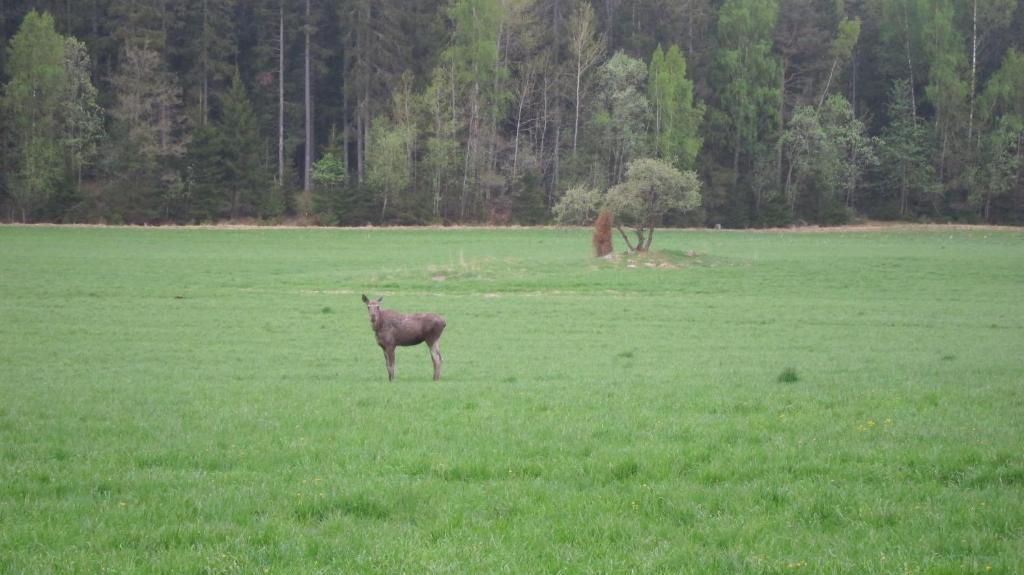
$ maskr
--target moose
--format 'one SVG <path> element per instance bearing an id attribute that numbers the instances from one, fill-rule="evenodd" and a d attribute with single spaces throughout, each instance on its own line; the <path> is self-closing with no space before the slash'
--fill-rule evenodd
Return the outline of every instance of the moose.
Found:
<path id="1" fill-rule="evenodd" d="M 404 315 L 392 310 L 381 309 L 380 306 L 383 296 L 371 301 L 364 293 L 361 300 L 367 305 L 371 327 L 373 328 L 377 342 L 384 352 L 389 381 L 393 381 L 395 368 L 395 346 L 413 346 L 424 342 L 428 345 L 433 365 L 433 380 L 439 380 L 442 360 L 438 345 L 438 341 L 447 323 L 441 316 L 430 313 L 420 313 L 409 315 Z"/>

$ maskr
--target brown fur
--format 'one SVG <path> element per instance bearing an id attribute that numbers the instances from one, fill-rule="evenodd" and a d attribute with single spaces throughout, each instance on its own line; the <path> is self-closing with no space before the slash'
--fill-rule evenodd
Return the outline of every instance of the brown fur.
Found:
<path id="1" fill-rule="evenodd" d="M 607 211 L 601 211 L 594 223 L 594 230 L 592 238 L 592 242 L 597 257 L 602 257 L 608 255 L 613 251 L 612 238 L 612 214 Z"/>
<path id="2" fill-rule="evenodd" d="M 441 357 L 438 345 L 438 341 L 446 325 L 444 319 L 439 315 L 428 313 L 405 315 L 389 310 L 381 309 L 379 305 L 381 298 L 370 300 L 363 294 L 362 299 L 368 308 L 371 326 L 374 330 L 377 342 L 384 352 L 389 381 L 394 379 L 395 357 L 394 353 L 396 346 L 409 346 L 426 343 L 429 349 L 434 368 L 434 380 L 439 380 L 441 368 Z"/>

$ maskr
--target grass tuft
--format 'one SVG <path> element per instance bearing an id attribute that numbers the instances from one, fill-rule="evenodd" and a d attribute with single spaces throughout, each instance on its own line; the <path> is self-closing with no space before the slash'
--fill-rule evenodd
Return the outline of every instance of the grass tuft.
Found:
<path id="1" fill-rule="evenodd" d="M 794 383 L 800 380 L 798 373 L 795 368 L 791 367 L 786 367 L 778 376 L 777 381 L 781 383 Z"/>
<path id="2" fill-rule="evenodd" d="M 637 475 L 641 469 L 639 465 L 636 461 L 628 460 L 612 465 L 610 469 L 610 475 L 613 480 L 618 481 L 622 481 L 627 480 Z"/>
<path id="3" fill-rule="evenodd" d="M 314 521 L 321 522 L 337 516 L 350 516 L 358 518 L 382 520 L 387 519 L 391 513 L 387 507 L 379 502 L 362 494 L 351 496 L 342 496 L 330 497 L 318 496 L 312 500 L 301 503 L 296 507 L 295 517 L 302 521 Z"/>

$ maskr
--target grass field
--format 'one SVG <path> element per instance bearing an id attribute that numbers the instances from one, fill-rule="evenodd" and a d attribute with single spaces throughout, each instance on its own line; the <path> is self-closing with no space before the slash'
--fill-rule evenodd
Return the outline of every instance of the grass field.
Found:
<path id="1" fill-rule="evenodd" d="M 604 261 L 591 259 L 587 230 L 282 230 L 0 227 L 0 572 L 18 572 L 757 573 L 1021 573 L 1024 565 L 1024 233 L 977 229 L 822 234 L 658 231 L 656 259 Z M 360 297 L 364 292 L 401 311 L 434 311 L 446 317 L 443 381 L 434 383 L 426 347 L 399 349 L 396 381 L 390 385 Z"/>

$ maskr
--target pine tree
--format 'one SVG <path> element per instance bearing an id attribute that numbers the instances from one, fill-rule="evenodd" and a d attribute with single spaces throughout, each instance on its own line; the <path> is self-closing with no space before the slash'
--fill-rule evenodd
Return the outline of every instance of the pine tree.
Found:
<path id="1" fill-rule="evenodd" d="M 179 86 L 174 75 L 166 70 L 158 52 L 129 42 L 126 47 L 119 71 L 112 81 L 118 99 L 111 112 L 115 122 L 115 137 L 111 139 L 117 144 L 114 154 L 119 166 L 119 197 L 114 199 L 113 208 L 127 221 L 142 222 L 159 218 L 167 214 L 166 197 L 182 181 L 174 162 L 185 154 L 190 135 Z"/>
<path id="2" fill-rule="evenodd" d="M 313 166 L 313 176 L 315 183 L 314 203 L 313 210 L 321 224 L 335 225 L 342 220 L 348 207 L 345 203 L 345 192 L 347 180 L 347 167 L 343 159 L 342 151 L 335 145 L 330 145 Z"/>
<path id="3" fill-rule="evenodd" d="M 926 126 L 915 116 L 910 80 L 898 80 L 893 85 L 887 112 L 889 121 L 881 136 L 880 153 L 882 180 L 886 189 L 895 191 L 897 200 L 896 215 L 901 218 L 912 216 L 931 205 L 933 213 L 937 207 L 941 186 L 930 160 L 931 149 Z"/>
<path id="4" fill-rule="evenodd" d="M 186 22 L 179 34 L 175 34 L 175 56 L 183 61 L 185 68 L 183 87 L 188 95 L 188 105 L 196 109 L 197 124 L 204 125 L 209 121 L 213 96 L 228 88 L 238 55 L 238 44 L 235 21 L 237 0 L 188 0 L 185 15 Z"/>
<path id="5" fill-rule="evenodd" d="M 230 197 L 230 217 L 256 216 L 269 190 L 269 177 L 262 161 L 261 142 L 254 112 L 237 68 L 233 75 L 230 89 L 222 100 L 222 106 L 218 127 L 228 145 L 224 152 L 227 179 L 223 187 Z"/>
<path id="6" fill-rule="evenodd" d="M 257 126 L 256 117 L 240 75 L 236 69 L 229 90 L 219 99 L 220 103 L 210 123 L 198 130 L 189 150 L 189 164 L 193 167 L 195 188 L 192 216 L 210 220 L 259 216 L 267 204 L 271 179 L 262 156 L 262 145 Z"/>
<path id="7" fill-rule="evenodd" d="M 78 186 L 81 186 L 84 167 L 94 159 L 98 151 L 98 145 L 104 134 L 103 123 L 103 111 L 97 103 L 98 91 L 92 84 L 90 59 L 85 44 L 73 38 L 66 38 L 64 54 L 65 83 L 62 116 L 64 125 L 62 143 L 68 167 Z"/>

